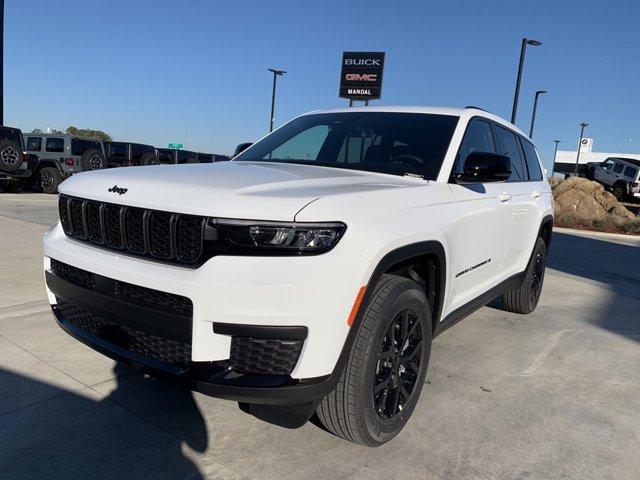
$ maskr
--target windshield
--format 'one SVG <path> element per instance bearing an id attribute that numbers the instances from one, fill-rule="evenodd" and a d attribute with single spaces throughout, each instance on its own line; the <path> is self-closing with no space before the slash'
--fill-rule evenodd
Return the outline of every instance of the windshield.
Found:
<path id="1" fill-rule="evenodd" d="M 295 163 L 361 170 L 398 175 L 413 174 L 432 180 L 436 179 L 459 117 L 445 115 L 381 112 L 349 112 L 306 115 L 295 119 L 236 157 L 233 161 L 262 161 L 288 163 Z"/>

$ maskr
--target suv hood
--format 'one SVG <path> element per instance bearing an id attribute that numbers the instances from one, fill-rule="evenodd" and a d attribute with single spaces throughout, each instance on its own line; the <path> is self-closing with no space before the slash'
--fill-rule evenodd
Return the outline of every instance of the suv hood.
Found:
<path id="1" fill-rule="evenodd" d="M 211 164 L 164 165 L 140 167 L 117 168 L 77 174 L 62 183 L 59 190 L 63 194 L 112 203 L 188 214 L 246 219 L 293 221 L 297 213 L 312 201 L 325 196 L 404 187 L 426 184 L 422 180 L 351 170 L 293 164 L 237 162 L 230 161 Z"/>

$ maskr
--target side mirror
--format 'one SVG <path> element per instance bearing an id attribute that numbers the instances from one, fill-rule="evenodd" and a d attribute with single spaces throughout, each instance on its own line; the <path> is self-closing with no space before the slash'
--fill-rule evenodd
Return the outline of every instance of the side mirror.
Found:
<path id="1" fill-rule="evenodd" d="M 487 152 L 477 151 L 469 154 L 465 160 L 463 168 L 463 173 L 458 176 L 457 180 L 468 183 L 478 183 L 506 181 L 510 176 L 512 171 L 510 158 L 508 156 Z"/>
<path id="2" fill-rule="evenodd" d="M 238 144 L 233 155 L 234 157 L 238 155 L 248 148 L 254 144 L 251 142 L 248 142 L 244 143 Z"/>

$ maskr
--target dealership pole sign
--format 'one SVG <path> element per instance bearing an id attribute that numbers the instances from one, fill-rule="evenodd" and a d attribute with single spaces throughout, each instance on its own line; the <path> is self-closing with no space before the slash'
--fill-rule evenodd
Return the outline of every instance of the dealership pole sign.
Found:
<path id="1" fill-rule="evenodd" d="M 381 97 L 382 80 L 385 56 L 385 52 L 343 52 L 341 75 L 339 94 L 340 98 L 347 98 L 351 100 L 364 100 L 377 99 Z"/>

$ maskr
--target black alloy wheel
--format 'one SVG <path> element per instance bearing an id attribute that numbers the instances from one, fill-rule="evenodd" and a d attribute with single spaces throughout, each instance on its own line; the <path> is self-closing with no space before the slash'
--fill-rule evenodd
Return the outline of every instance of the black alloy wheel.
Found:
<path id="1" fill-rule="evenodd" d="M 383 340 L 383 344 L 378 355 L 378 361 L 376 367 L 373 394 L 373 399 L 376 411 L 382 418 L 393 418 L 402 413 L 414 390 L 419 376 L 422 353 L 422 321 L 420 315 L 410 310 L 405 310 L 396 316 L 390 325 Z"/>

